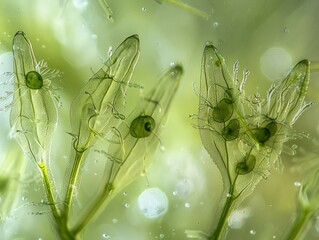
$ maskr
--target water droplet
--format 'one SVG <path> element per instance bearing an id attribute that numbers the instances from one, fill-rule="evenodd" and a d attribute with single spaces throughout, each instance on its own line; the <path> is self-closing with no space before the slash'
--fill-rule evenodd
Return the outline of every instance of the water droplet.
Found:
<path id="1" fill-rule="evenodd" d="M 22 196 L 22 201 L 26 201 L 28 199 L 27 196 Z"/>
<path id="2" fill-rule="evenodd" d="M 251 235 L 255 235 L 256 233 L 257 232 L 253 229 L 251 229 L 250 232 Z"/>
<path id="3" fill-rule="evenodd" d="M 287 34 L 290 32 L 289 28 L 285 27 L 284 29 L 284 33 Z"/>
<path id="4" fill-rule="evenodd" d="M 301 183 L 297 181 L 295 181 L 294 184 L 294 186 L 299 187 L 301 186 Z"/>
<path id="5" fill-rule="evenodd" d="M 272 238 L 275 239 L 276 239 L 276 235 L 273 235 Z"/>
<path id="6" fill-rule="evenodd" d="M 168 207 L 168 200 L 166 194 L 159 189 L 157 188 L 149 188 L 144 191 L 139 195 L 138 200 L 138 204 L 139 208 L 145 217 L 150 218 L 156 218 L 162 215 L 167 211 Z"/>
<path id="7" fill-rule="evenodd" d="M 115 218 L 111 221 L 115 224 L 119 223 L 118 222 L 118 219 Z"/>
<path id="8" fill-rule="evenodd" d="M 128 194 L 125 190 L 123 193 L 124 196 L 127 196 Z"/>
<path id="9" fill-rule="evenodd" d="M 108 52 L 108 56 L 111 57 L 113 53 L 112 46 L 110 46 Z"/>
<path id="10" fill-rule="evenodd" d="M 163 152 L 167 151 L 166 150 L 166 148 L 162 145 L 160 145 L 160 150 Z"/>
<path id="11" fill-rule="evenodd" d="M 146 7 L 142 7 L 142 11 L 144 12 L 148 10 L 147 9 Z"/>
<path id="12" fill-rule="evenodd" d="M 230 198 L 232 195 L 228 193 L 226 195 L 227 198 Z"/>
<path id="13" fill-rule="evenodd" d="M 214 28 L 216 28 L 220 25 L 219 24 L 218 22 L 214 22 L 213 25 Z"/>
<path id="14" fill-rule="evenodd" d="M 41 45 L 42 48 L 46 48 L 46 45 L 44 44 Z"/>
<path id="15" fill-rule="evenodd" d="M 102 237 L 106 239 L 109 239 L 110 237 L 110 235 L 106 233 L 102 234 Z"/>
<path id="16" fill-rule="evenodd" d="M 173 191 L 172 195 L 173 194 L 175 196 L 177 196 L 177 191 Z"/>
<path id="17" fill-rule="evenodd" d="M 129 203 L 125 203 L 125 207 L 128 208 L 130 207 L 130 204 Z"/>
<path id="18" fill-rule="evenodd" d="M 185 203 L 185 207 L 188 208 L 190 207 L 190 203 Z"/>
<path id="19" fill-rule="evenodd" d="M 161 234 L 159 235 L 162 240 L 165 236 L 164 234 L 163 234 Z"/>

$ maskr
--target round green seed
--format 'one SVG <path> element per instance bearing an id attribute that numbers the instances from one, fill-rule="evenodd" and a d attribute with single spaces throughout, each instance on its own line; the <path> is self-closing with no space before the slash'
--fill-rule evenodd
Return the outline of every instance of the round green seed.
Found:
<path id="1" fill-rule="evenodd" d="M 221 133 L 223 137 L 226 141 L 230 141 L 234 140 L 238 137 L 240 129 L 240 124 L 238 120 L 237 119 L 234 119 L 230 120 L 226 127 L 223 128 Z"/>
<path id="2" fill-rule="evenodd" d="M 155 127 L 155 120 L 150 116 L 146 115 L 144 116 L 140 116 L 134 119 L 131 124 L 130 127 L 130 133 L 133 137 L 138 138 L 144 138 L 150 136 L 153 131 Z"/>
<path id="3" fill-rule="evenodd" d="M 264 144 L 270 137 L 270 131 L 266 128 L 261 128 L 257 130 L 255 135 L 258 142 L 262 144 Z"/>
<path id="4" fill-rule="evenodd" d="M 35 71 L 32 71 L 28 72 L 25 78 L 26 78 L 26 85 L 31 89 L 41 89 L 43 85 L 43 79 L 41 75 L 37 72 Z"/>
<path id="5" fill-rule="evenodd" d="M 216 122 L 223 123 L 229 120 L 231 117 L 233 113 L 233 106 L 232 102 L 228 99 L 222 99 L 217 105 L 213 110 L 213 118 Z"/>
<path id="6" fill-rule="evenodd" d="M 240 175 L 245 175 L 249 173 L 254 169 L 256 162 L 256 157 L 253 155 L 247 155 L 249 156 L 244 157 L 243 161 L 238 163 L 236 167 L 236 173 Z"/>

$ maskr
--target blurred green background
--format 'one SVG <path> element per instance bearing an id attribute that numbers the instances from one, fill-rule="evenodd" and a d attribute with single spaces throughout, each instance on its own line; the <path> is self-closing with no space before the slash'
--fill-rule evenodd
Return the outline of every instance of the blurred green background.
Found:
<path id="1" fill-rule="evenodd" d="M 319 1 L 315 0 L 217 0 L 189 0 L 184 2 L 206 14 L 207 18 L 164 0 L 162 4 L 154 0 L 107 0 L 113 12 L 114 22 L 110 22 L 95 0 L 70 0 L 66 3 L 56 0 L 0 0 L 0 73 L 11 71 L 10 55 L 12 39 L 15 33 L 20 30 L 24 31 L 32 43 L 37 59 L 47 61 L 50 67 L 64 72 L 60 81 L 53 82 L 53 86 L 63 90 L 54 90 L 61 98 L 59 129 L 56 133 L 51 165 L 58 192 L 63 185 L 64 175 L 71 138 L 66 132 L 70 131 L 69 116 L 70 103 L 92 74 L 108 57 L 109 48 L 115 49 L 128 35 L 139 34 L 141 44 L 141 55 L 131 82 L 143 84 L 146 91 L 156 84 L 156 79 L 172 64 L 181 63 L 185 70 L 181 85 L 172 106 L 166 127 L 160 138 L 165 149 L 153 154 L 152 163 L 145 176 L 141 177 L 116 197 L 97 220 L 89 226 L 84 235 L 84 239 L 185 239 L 185 230 L 197 230 L 210 233 L 216 221 L 216 213 L 222 188 L 222 184 L 218 170 L 201 145 L 198 131 L 192 126 L 197 121 L 188 116 L 197 113 L 198 100 L 193 85 L 199 88 L 199 82 L 202 52 L 207 41 L 213 42 L 225 58 L 230 72 L 236 60 L 240 61 L 240 72 L 246 68 L 251 72 L 246 86 L 247 95 L 258 91 L 265 98 L 268 87 L 282 79 L 292 66 L 302 59 L 309 59 L 313 64 L 307 101 L 318 101 L 319 79 Z M 301 116 L 295 125 L 297 131 L 311 134 L 309 139 L 298 139 L 287 142 L 282 157 L 284 168 L 282 172 L 273 170 L 269 178 L 261 182 L 254 193 L 240 206 L 227 239 L 278 239 L 292 221 L 296 206 L 296 195 L 304 176 L 296 166 L 311 156 L 318 161 L 318 106 L 316 105 Z M 43 192 L 40 179 L 33 163 L 28 162 L 25 174 L 21 176 L 17 173 L 10 177 L 22 185 L 13 210 L 0 224 L 0 239 L 22 239 L 47 240 L 56 238 L 51 232 L 47 209 L 43 203 Z M 168 197 L 168 210 L 163 216 L 148 220 L 138 207 L 138 197 L 147 187 L 158 188 Z M 11 143 L 8 136 L 10 132 L 7 113 L 3 111 L 0 115 L 1 156 L 5 155 Z M 84 167 L 88 174 L 85 179 L 84 190 L 97 183 L 94 178 L 94 167 L 88 165 Z M 311 226 L 307 239 L 319 239 L 319 220 Z M 141 93 L 131 89 L 127 103 Z M 1 74 L 1 82 L 9 77 L 5 74 Z M 79 200 L 79 208 L 84 207 L 86 203 Z M 297 145 L 296 152 L 292 152 L 292 145 Z M 5 101 L 0 103 L 2 109 Z"/>

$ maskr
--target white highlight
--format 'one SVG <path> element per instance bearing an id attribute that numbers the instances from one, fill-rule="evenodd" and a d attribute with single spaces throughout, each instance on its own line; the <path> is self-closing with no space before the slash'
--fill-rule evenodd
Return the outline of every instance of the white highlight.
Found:
<path id="1" fill-rule="evenodd" d="M 138 200 L 138 204 L 139 208 L 145 217 L 151 219 L 159 217 L 163 215 L 167 211 L 168 207 L 168 200 L 166 194 L 159 189 L 157 188 L 149 188 L 144 191 L 139 195 Z"/>
<path id="2" fill-rule="evenodd" d="M 280 80 L 284 78 L 288 73 L 291 69 L 292 65 L 292 60 L 290 54 L 283 48 L 277 47 L 274 47 L 270 48 L 261 56 L 260 61 L 260 68 L 264 75 L 272 81 Z"/>

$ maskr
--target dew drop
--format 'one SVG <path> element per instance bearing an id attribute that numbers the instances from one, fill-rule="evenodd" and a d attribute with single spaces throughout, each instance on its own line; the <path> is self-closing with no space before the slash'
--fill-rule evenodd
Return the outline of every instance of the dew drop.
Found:
<path id="1" fill-rule="evenodd" d="M 297 181 L 295 181 L 294 184 L 294 186 L 299 187 L 301 186 L 301 183 Z"/>
<path id="2" fill-rule="evenodd" d="M 163 234 L 158 235 L 160 236 L 160 239 L 162 239 L 166 236 Z"/>
<path id="3" fill-rule="evenodd" d="M 257 232 L 253 229 L 251 229 L 250 232 L 251 235 L 255 235 L 256 233 Z"/>
<path id="4" fill-rule="evenodd" d="M 28 199 L 27 196 L 22 196 L 22 201 L 26 201 Z"/>
<path id="5" fill-rule="evenodd" d="M 177 191 L 173 191 L 172 195 L 173 194 L 175 196 L 177 196 L 178 192 L 177 194 Z"/>
<path id="6" fill-rule="evenodd" d="M 159 189 L 157 188 L 149 188 L 144 191 L 139 195 L 138 200 L 138 204 L 139 208 L 143 215 L 147 218 L 156 218 L 162 215 L 167 211 L 168 207 L 168 200 L 166 194 Z"/>
<path id="7" fill-rule="evenodd" d="M 130 204 L 129 203 L 125 203 L 125 207 L 128 208 L 130 207 Z"/>
<path id="8" fill-rule="evenodd" d="M 128 194 L 125 190 L 123 193 L 124 196 L 127 196 Z"/>
<path id="9" fill-rule="evenodd" d="M 190 203 L 185 203 L 185 207 L 188 208 L 190 207 Z"/>
<path id="10" fill-rule="evenodd" d="M 216 28 L 220 25 L 219 24 L 218 22 L 214 22 L 213 25 L 214 28 Z"/>
<path id="11" fill-rule="evenodd" d="M 230 198 L 232 195 L 228 193 L 226 195 L 227 198 Z"/>
<path id="12" fill-rule="evenodd" d="M 115 224 L 119 223 L 118 222 L 118 219 L 115 218 L 111 221 Z"/>
<path id="13" fill-rule="evenodd" d="M 147 8 L 146 7 L 142 7 L 142 11 L 145 12 L 147 11 Z"/>
<path id="14" fill-rule="evenodd" d="M 106 233 L 102 234 L 102 237 L 106 239 L 109 239 L 110 237 L 110 235 Z"/>
<path id="15" fill-rule="evenodd" d="M 108 56 L 111 57 L 113 53 L 112 46 L 110 46 L 108 52 Z"/>
<path id="16" fill-rule="evenodd" d="M 284 33 L 287 34 L 290 32 L 289 28 L 285 27 L 284 29 Z"/>

